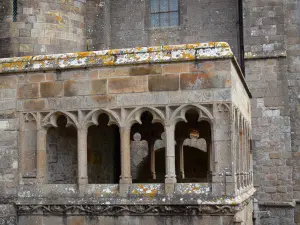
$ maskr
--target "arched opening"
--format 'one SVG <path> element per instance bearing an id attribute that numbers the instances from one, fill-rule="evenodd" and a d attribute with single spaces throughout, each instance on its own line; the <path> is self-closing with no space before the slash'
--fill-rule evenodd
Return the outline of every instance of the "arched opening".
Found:
<path id="1" fill-rule="evenodd" d="M 146 111 L 141 116 L 141 120 L 142 124 L 134 124 L 131 129 L 131 171 L 132 179 L 134 183 L 163 183 L 165 175 L 165 150 L 163 146 L 158 152 L 155 149 L 155 142 L 161 139 L 161 136 L 164 131 L 163 126 L 159 123 L 152 123 L 153 117 L 150 112 Z"/>
<path id="2" fill-rule="evenodd" d="M 175 132 L 176 148 L 176 167 L 178 182 L 186 183 L 193 182 L 206 182 L 210 181 L 211 172 L 210 171 L 210 164 L 211 144 L 212 140 L 211 135 L 211 128 L 210 123 L 204 120 L 199 121 L 199 115 L 197 111 L 193 109 L 186 111 L 186 115 L 187 122 L 180 122 L 176 124 Z"/>
<path id="3" fill-rule="evenodd" d="M 46 149 L 47 159 L 47 177 L 48 183 L 55 184 L 74 184 L 77 182 L 78 172 L 77 147 L 77 131 L 75 127 L 66 127 L 67 123 L 67 119 L 64 115 L 60 115 L 57 120 L 57 128 L 49 128 L 47 135 L 47 145 Z"/>
<path id="4" fill-rule="evenodd" d="M 105 184 L 118 183 L 120 174 L 120 137 L 119 128 L 115 125 L 108 126 L 109 121 L 109 117 L 105 114 L 101 114 L 98 118 L 98 125 L 91 126 L 88 130 L 87 143 L 87 150 L 88 172 L 88 182 L 94 184 Z"/>

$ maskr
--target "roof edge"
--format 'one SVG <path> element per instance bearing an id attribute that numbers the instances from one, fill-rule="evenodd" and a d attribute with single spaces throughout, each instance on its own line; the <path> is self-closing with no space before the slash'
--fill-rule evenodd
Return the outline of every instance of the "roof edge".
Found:
<path id="1" fill-rule="evenodd" d="M 50 70 L 63 69 L 108 66 L 114 66 L 135 64 L 156 63 L 176 62 L 181 61 L 191 61 L 204 59 L 211 60 L 229 58 L 233 58 L 234 56 L 228 43 L 224 42 L 210 42 L 208 43 L 199 43 L 179 45 L 172 45 L 160 46 L 119 49 L 70 53 L 62 54 L 42 55 L 7 58 L 0 59 L 0 73 L 13 73 Z"/>

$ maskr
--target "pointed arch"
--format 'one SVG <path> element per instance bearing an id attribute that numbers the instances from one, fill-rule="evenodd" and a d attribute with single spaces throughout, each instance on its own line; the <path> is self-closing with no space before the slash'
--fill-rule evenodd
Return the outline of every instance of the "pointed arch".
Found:
<path id="1" fill-rule="evenodd" d="M 142 106 L 144 107 L 140 107 L 136 108 L 132 111 L 129 114 L 126 118 L 126 124 L 130 124 L 131 125 L 135 123 L 137 123 L 141 124 L 141 115 L 145 112 L 147 111 L 151 113 L 153 117 L 152 123 L 159 123 L 164 124 L 165 118 L 165 116 L 162 111 L 154 107 L 146 106 Z"/>
<path id="2" fill-rule="evenodd" d="M 171 123 L 173 123 L 175 124 L 180 121 L 187 122 L 186 117 L 186 112 L 192 109 L 196 110 L 198 112 L 199 116 L 198 121 L 205 120 L 211 123 L 213 119 L 213 116 L 209 110 L 203 106 L 195 104 L 186 104 L 188 105 L 183 105 L 177 108 L 172 114 L 170 118 Z"/>
<path id="3" fill-rule="evenodd" d="M 101 114 L 105 114 L 107 115 L 109 119 L 108 126 L 113 125 L 118 125 L 116 126 L 120 127 L 120 116 L 115 112 L 109 109 L 97 109 L 90 112 L 86 115 L 81 123 L 82 127 L 83 127 L 87 128 L 93 125 L 98 125 L 98 118 Z"/>
<path id="4" fill-rule="evenodd" d="M 78 128 L 79 126 L 78 120 L 75 115 L 69 112 L 61 111 L 54 111 L 52 112 L 51 112 L 46 116 L 45 117 L 42 121 L 42 126 L 45 127 L 58 127 L 57 122 L 58 117 L 62 115 L 63 115 L 66 117 L 67 121 L 66 127 L 75 126 L 73 127 Z"/>

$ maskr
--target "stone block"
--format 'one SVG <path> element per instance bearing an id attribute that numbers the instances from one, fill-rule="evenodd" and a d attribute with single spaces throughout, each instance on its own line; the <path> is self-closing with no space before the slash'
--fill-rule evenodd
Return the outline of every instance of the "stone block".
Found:
<path id="1" fill-rule="evenodd" d="M 145 66 L 138 66 L 130 68 L 129 75 L 142 75 L 157 74 L 161 74 L 162 70 L 160 65 L 147 65 Z"/>
<path id="2" fill-rule="evenodd" d="M 18 219 L 19 224 L 26 225 L 39 225 L 43 224 L 43 217 L 41 216 L 20 216 Z"/>
<path id="3" fill-rule="evenodd" d="M 41 110 L 45 109 L 46 105 L 46 100 L 40 99 L 33 99 L 31 100 L 25 100 L 23 103 L 24 110 L 29 111 L 33 110 L 33 111 L 37 110 Z"/>
<path id="4" fill-rule="evenodd" d="M 26 74 L 23 78 L 22 84 L 23 82 L 34 83 L 41 82 L 45 81 L 45 74 L 41 73 L 34 73 L 30 74 Z"/>
<path id="5" fill-rule="evenodd" d="M 271 159 L 280 159 L 281 158 L 281 154 L 279 153 L 269 153 L 270 160 Z"/>
<path id="6" fill-rule="evenodd" d="M 113 78 L 109 79 L 108 84 L 109 93 L 115 94 L 120 93 L 132 93 L 147 92 L 148 90 L 148 77 L 146 76 L 135 76 L 137 77 L 118 78 Z"/>
<path id="7" fill-rule="evenodd" d="M 211 88 L 212 86 L 211 79 L 211 75 L 207 73 L 183 73 L 181 74 L 180 75 L 180 89 L 183 90 L 195 90 L 207 88 Z"/>
<path id="8" fill-rule="evenodd" d="M 63 82 L 44 82 L 40 83 L 40 91 L 41 97 L 46 97 L 44 98 L 50 97 L 54 97 L 63 96 L 63 92 L 64 88 Z"/>
<path id="9" fill-rule="evenodd" d="M 92 80 L 91 83 L 91 94 L 94 95 L 102 95 L 107 93 L 107 80 L 105 79 L 98 79 L 96 80 Z"/>
<path id="10" fill-rule="evenodd" d="M 176 63 L 172 64 L 164 65 L 162 67 L 162 71 L 164 74 L 169 73 L 173 74 L 176 73 L 182 73 L 189 72 L 190 68 L 190 64 L 186 63 L 180 63 L 182 64 Z"/>
<path id="11" fill-rule="evenodd" d="M 175 74 L 168 74 L 166 75 L 157 75 L 149 76 L 149 80 L 148 83 L 149 87 L 149 91 L 177 91 L 179 88 L 179 75 Z"/>
<path id="12" fill-rule="evenodd" d="M 34 46 L 33 48 L 33 44 L 20 44 L 20 52 L 29 53 L 29 52 L 33 52 Z"/>
<path id="13" fill-rule="evenodd" d="M 64 95 L 67 96 L 87 95 L 89 95 L 90 91 L 89 89 L 90 87 L 90 82 L 86 80 L 80 81 L 70 80 L 68 80 L 64 82 Z"/>
<path id="14" fill-rule="evenodd" d="M 19 99 L 34 98 L 38 98 L 39 96 L 39 84 L 37 83 L 31 83 L 27 84 L 22 84 L 18 85 L 18 97 Z"/>
<path id="15" fill-rule="evenodd" d="M 128 67 L 117 67 L 115 68 L 108 68 L 98 69 L 99 77 L 99 78 L 104 77 L 111 77 L 122 76 L 126 76 L 130 74 L 130 69 L 132 68 Z"/>
<path id="16" fill-rule="evenodd" d="M 106 79 L 103 79 L 99 80 L 76 80 L 78 81 L 72 80 L 68 80 L 64 82 L 64 95 L 67 96 L 89 95 L 104 94 L 106 94 L 106 84 L 107 80 Z"/>
<path id="17" fill-rule="evenodd" d="M 10 76 L 8 77 L 0 77 L 0 89 L 12 89 L 17 87 L 17 77 L 15 76 Z"/>

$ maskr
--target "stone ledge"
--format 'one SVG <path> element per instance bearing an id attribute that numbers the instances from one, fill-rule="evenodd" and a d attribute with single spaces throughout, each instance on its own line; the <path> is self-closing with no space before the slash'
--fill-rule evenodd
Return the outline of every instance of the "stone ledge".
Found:
<path id="1" fill-rule="evenodd" d="M 245 52 L 244 56 L 245 58 L 245 60 L 254 60 L 263 59 L 282 58 L 286 58 L 287 56 L 287 52 L 284 50 L 280 51 L 264 52 L 252 53 L 254 52 Z"/>
<path id="2" fill-rule="evenodd" d="M 89 67 L 96 66 L 112 66 L 133 64 L 152 63 L 187 61 L 192 61 L 196 60 L 234 58 L 234 56 L 228 44 L 224 42 L 211 42 L 209 43 L 201 43 L 178 45 L 157 46 L 151 47 L 142 47 L 122 49 L 107 50 L 86 52 L 47 55 L 29 56 L 0 59 L 0 73 L 24 72 L 33 71 L 40 71 L 60 69 Z"/>
<path id="3" fill-rule="evenodd" d="M 296 202 L 295 201 L 291 202 L 287 202 L 271 201 L 266 201 L 262 202 L 258 202 L 258 203 L 260 206 L 273 207 L 278 207 L 285 208 L 283 207 L 290 208 L 294 208 L 296 206 Z"/>

